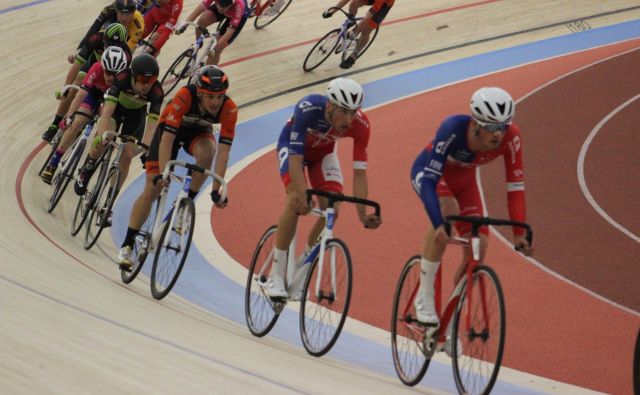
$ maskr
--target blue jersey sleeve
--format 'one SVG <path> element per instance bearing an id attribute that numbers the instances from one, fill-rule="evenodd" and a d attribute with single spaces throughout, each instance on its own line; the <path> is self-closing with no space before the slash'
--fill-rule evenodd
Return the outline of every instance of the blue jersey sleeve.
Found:
<path id="1" fill-rule="evenodd" d="M 330 126 L 325 119 L 326 97 L 322 95 L 309 95 L 300 100 L 296 105 L 292 119 L 292 126 L 289 133 L 289 155 L 304 155 L 305 139 L 307 133 L 309 129 L 324 131 L 328 130 Z"/>
<path id="2" fill-rule="evenodd" d="M 432 144 L 432 148 L 429 153 L 423 170 L 423 174 L 420 191 L 420 196 L 426 210 L 435 229 L 444 223 L 438 196 L 436 191 L 438 183 L 444 171 L 446 163 L 447 157 L 454 147 L 461 144 L 465 144 L 465 134 L 468 124 L 468 120 L 460 119 L 460 117 L 449 117 L 440 125 Z"/>

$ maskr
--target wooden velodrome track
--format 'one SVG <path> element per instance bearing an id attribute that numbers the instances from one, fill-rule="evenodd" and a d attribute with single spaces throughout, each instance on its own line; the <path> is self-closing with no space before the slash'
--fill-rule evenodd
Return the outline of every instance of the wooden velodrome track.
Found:
<path id="1" fill-rule="evenodd" d="M 275 336 L 257 339 L 250 335 L 242 322 L 221 312 L 228 308 L 211 301 L 212 307 L 203 307 L 175 294 L 158 303 L 150 297 L 145 278 L 123 287 L 112 259 L 116 250 L 108 235 L 101 238 L 100 248 L 87 252 L 67 233 L 73 204 L 70 191 L 52 216 L 44 210 L 49 191 L 36 177 L 35 165 L 43 161 L 39 137 L 56 106 L 51 93 L 60 86 L 68 67 L 66 59 L 106 1 L 57 0 L 33 2 L 6 0 L 0 6 L 0 84 L 4 89 L 0 132 L 6 145 L 0 161 L 0 209 L 2 213 L 0 256 L 0 387 L 3 393 L 239 393 L 254 391 L 269 393 L 436 393 L 453 391 L 450 369 L 437 378 L 430 372 L 419 387 L 405 388 L 392 374 L 391 356 L 365 364 L 347 361 L 333 353 L 320 359 L 310 357 L 299 347 Z M 398 0 L 375 44 L 348 74 L 364 84 L 437 64 L 550 38 L 564 36 L 586 26 L 595 29 L 639 19 L 640 5 L 637 1 L 550 1 L 444 1 Z M 536 337 L 532 327 L 568 326 L 566 317 L 577 321 L 588 312 L 565 310 L 566 318 L 545 315 L 544 310 L 525 318 L 515 308 L 518 297 L 537 298 L 539 294 L 508 295 L 509 321 L 510 352 L 505 366 L 535 373 L 536 377 L 508 369 L 501 370 L 502 393 L 581 393 L 590 390 L 630 394 L 630 353 L 639 322 L 638 269 L 625 276 L 624 267 L 614 266 L 621 276 L 605 283 L 574 276 L 558 256 L 563 250 L 579 256 L 589 241 L 566 240 L 567 249 L 549 247 L 560 235 L 542 235 L 537 247 L 543 264 L 613 303 L 594 308 L 603 320 L 619 324 L 611 328 L 602 321 L 596 329 L 610 332 L 577 342 L 591 361 L 601 365 L 601 378 L 595 366 L 590 379 L 583 379 L 567 365 L 588 362 L 574 358 L 553 338 Z M 334 1 L 296 0 L 279 20 L 261 32 L 248 24 L 236 42 L 223 53 L 223 65 L 232 82 L 231 95 L 241 106 L 240 123 L 289 106 L 305 93 L 321 91 L 329 79 L 341 73 L 332 59 L 311 74 L 302 73 L 301 64 L 313 41 L 338 22 L 320 18 L 320 12 Z M 172 37 L 158 59 L 164 69 L 190 41 L 191 37 Z M 366 321 L 382 329 L 390 314 L 385 301 L 383 311 L 359 314 L 373 316 Z M 249 210 L 247 200 L 232 194 L 230 207 L 221 215 L 221 223 L 231 223 L 234 198 L 239 208 Z M 384 332 L 354 324 L 348 327 L 358 336 L 384 339 Z M 624 258 L 623 249 L 637 257 L 638 245 L 619 235 L 616 253 Z M 256 222 L 272 223 L 281 194 L 272 203 L 258 202 L 268 215 Z M 199 229 L 207 233 L 209 203 L 199 200 Z M 551 207 L 549 193 L 541 194 L 540 200 L 529 200 L 533 211 Z M 546 169 L 542 168 L 529 174 L 528 182 L 534 192 L 545 188 L 537 177 Z M 577 63 L 559 75 L 618 52 L 611 51 Z M 545 295 L 576 288 L 566 285 L 544 290 Z M 618 89 L 640 92 L 636 79 Z M 508 255 L 508 248 L 495 240 L 491 248 Z M 503 282 L 519 282 L 514 274 L 504 270 Z M 638 236 L 637 218 L 624 225 Z M 540 270 L 526 281 L 554 276 Z M 629 340 L 607 348 L 608 342 L 628 335 Z M 591 192 L 598 198 L 607 191 L 602 184 Z M 541 84 L 512 93 L 517 99 Z M 512 75 L 500 81 L 507 87 L 519 77 Z M 567 115 L 566 122 L 584 119 L 584 115 Z M 458 92 L 451 100 L 466 102 L 466 95 Z M 251 235 L 246 242 L 250 251 L 258 238 Z M 586 162 L 586 175 L 600 164 Z M 603 205 L 620 218 L 614 203 Z M 576 339 L 588 329 L 574 326 Z M 186 1 L 183 17 L 196 3 Z M 274 166 L 273 158 L 259 159 L 267 166 Z M 336 347 L 351 339 L 345 332 Z M 558 215 L 573 208 L 554 207 Z M 297 337 L 295 328 L 281 337 Z M 608 369 L 614 354 L 622 357 Z M 418 249 L 415 244 L 398 261 Z M 598 256 L 599 263 L 606 267 L 606 257 Z M 399 271 L 397 264 L 390 275 L 393 279 Z M 583 224 L 594 237 L 602 236 Z M 589 255 L 581 256 L 586 269 Z M 615 287 L 631 290 L 616 294 Z M 553 347 L 535 347 L 545 341 Z M 243 191 L 242 176 L 236 186 Z M 517 114 L 525 122 L 526 111 Z M 502 180 L 499 168 L 494 179 Z M 233 302 L 241 309 L 243 300 Z M 416 122 L 437 122 L 417 118 Z M 580 206 L 581 213 L 592 209 Z"/>

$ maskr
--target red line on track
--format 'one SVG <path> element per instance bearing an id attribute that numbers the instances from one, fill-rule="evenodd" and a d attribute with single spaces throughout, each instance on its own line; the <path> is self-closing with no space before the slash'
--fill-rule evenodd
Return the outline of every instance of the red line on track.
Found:
<path id="1" fill-rule="evenodd" d="M 501 0 L 486 0 L 482 1 L 443 9 L 403 18 L 401 18 L 382 23 L 382 25 L 389 25 L 407 21 L 429 17 L 435 15 L 447 13 L 463 9 L 475 7 L 500 1 Z M 221 67 L 225 67 L 234 64 L 269 55 L 275 53 L 282 52 L 294 48 L 314 43 L 319 39 L 319 37 L 313 39 L 265 51 L 251 55 L 231 60 L 220 64 Z"/>

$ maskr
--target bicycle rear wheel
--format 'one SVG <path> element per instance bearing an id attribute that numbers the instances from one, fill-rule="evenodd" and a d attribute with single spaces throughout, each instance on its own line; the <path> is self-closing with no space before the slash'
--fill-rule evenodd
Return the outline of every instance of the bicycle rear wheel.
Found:
<path id="1" fill-rule="evenodd" d="M 346 60 L 355 50 L 357 39 L 359 38 L 359 34 L 352 39 L 348 39 L 345 50 L 342 53 L 342 61 Z M 379 28 L 377 28 L 371 32 L 369 40 L 365 46 L 358 55 L 358 58 L 362 56 L 366 52 L 373 42 L 377 36 Z"/>
<path id="2" fill-rule="evenodd" d="M 267 8 L 263 9 L 261 14 L 256 16 L 254 20 L 254 27 L 257 29 L 261 29 L 272 23 L 274 21 L 288 8 L 292 1 L 293 0 L 274 0 Z"/>
<path id="3" fill-rule="evenodd" d="M 177 210 L 173 222 L 168 224 L 163 231 L 154 258 L 151 276 L 151 292 L 154 298 L 159 300 L 167 296 L 174 286 L 183 268 L 187 258 L 193 235 L 195 220 L 195 208 L 193 200 L 189 198 L 183 198 L 174 209 Z"/>
<path id="4" fill-rule="evenodd" d="M 132 261 L 133 265 L 130 270 L 121 269 L 121 279 L 123 283 L 128 284 L 136 278 L 144 264 L 146 260 L 154 224 L 159 198 L 154 201 L 154 202 L 148 217 L 136 236 L 134 242 L 132 254 Z"/>
<path id="5" fill-rule="evenodd" d="M 265 232 L 256 246 L 249 269 L 245 291 L 245 317 L 249 330 L 254 336 L 261 337 L 266 335 L 272 329 L 276 322 L 284 305 L 280 302 L 274 302 L 266 295 L 265 291 L 268 279 L 268 274 L 273 258 L 273 252 L 275 248 L 275 236 L 277 229 L 277 225 L 272 225 Z"/>
<path id="6" fill-rule="evenodd" d="M 326 244 L 319 290 L 317 286 L 320 265 L 317 258 L 313 263 L 306 278 L 300 308 L 300 329 L 303 344 L 308 353 L 314 356 L 322 356 L 330 350 L 337 340 L 347 317 L 352 289 L 352 265 L 350 255 L 346 244 L 338 239 L 331 239 Z M 331 274 L 335 272 L 335 277 Z"/>
<path id="7" fill-rule="evenodd" d="M 330 31 L 315 44 L 307 55 L 304 61 L 303 66 L 304 71 L 311 71 L 319 66 L 328 58 L 338 45 L 341 39 L 341 28 L 337 28 Z"/>
<path id="8" fill-rule="evenodd" d="M 452 337 L 453 359 L 453 372 L 456 385 L 460 393 L 475 394 L 489 394 L 498 376 L 504 350 L 505 334 L 505 308 L 503 292 L 496 273 L 488 266 L 481 265 L 475 269 L 472 275 L 472 284 L 465 284 L 462 294 L 454 315 Z M 468 286 L 472 287 L 470 299 L 467 294 Z M 469 325 L 467 330 L 467 317 Z M 462 350 L 458 349 L 461 344 Z"/>
<path id="9" fill-rule="evenodd" d="M 166 97 L 177 85 L 181 80 L 185 78 L 192 61 L 191 54 L 192 49 L 190 48 L 183 52 L 178 56 L 167 70 L 161 80 L 161 84 Z"/>
<path id="10" fill-rule="evenodd" d="M 111 154 L 111 147 L 106 151 L 95 164 L 98 168 L 98 174 L 93 176 L 89 182 L 85 194 L 79 197 L 71 224 L 71 235 L 74 236 L 82 229 L 82 227 L 94 206 L 97 196 L 99 193 L 103 183 L 109 164 L 108 160 Z"/>
<path id="11" fill-rule="evenodd" d="M 71 156 L 68 160 L 68 165 L 63 166 L 62 170 L 54 177 L 54 182 L 55 186 L 51 197 L 50 198 L 47 212 L 50 213 L 55 209 L 66 189 L 69 183 L 73 178 L 73 174 L 79 162 L 84 150 L 86 144 L 86 140 L 83 140 L 78 143 L 80 145 L 77 150 L 72 150 Z"/>
<path id="12" fill-rule="evenodd" d="M 420 267 L 421 257 L 417 255 L 410 258 L 404 267 L 398 281 L 394 298 L 391 322 L 391 337 L 392 353 L 395 369 L 398 376 L 405 385 L 414 386 L 424 377 L 430 362 L 426 355 L 433 355 L 426 352 L 424 348 L 424 327 L 418 325 L 413 304 L 414 292 L 418 287 L 420 279 Z"/>
<path id="13" fill-rule="evenodd" d="M 111 167 L 107 176 L 101 184 L 101 187 L 95 201 L 91 206 L 89 218 L 86 224 L 86 228 L 84 244 L 84 249 L 89 250 L 95 244 L 105 226 L 115 200 L 119 191 L 118 188 L 121 176 L 121 172 L 119 167 Z"/>

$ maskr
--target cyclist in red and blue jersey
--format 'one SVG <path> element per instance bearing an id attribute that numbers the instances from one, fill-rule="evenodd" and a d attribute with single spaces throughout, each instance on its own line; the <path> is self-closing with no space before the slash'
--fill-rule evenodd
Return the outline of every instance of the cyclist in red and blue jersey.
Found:
<path id="1" fill-rule="evenodd" d="M 368 193 L 367 168 L 367 150 L 370 134 L 370 126 L 368 118 L 360 109 L 363 98 L 363 90 L 357 82 L 343 78 L 336 78 L 329 83 L 326 96 L 314 94 L 305 97 L 297 103 L 292 117 L 282 130 L 277 146 L 280 174 L 286 188 L 287 198 L 286 205 L 279 219 L 275 253 L 267 290 L 269 296 L 275 298 L 283 298 L 288 296 L 284 281 L 288 247 L 295 234 L 298 215 L 307 215 L 310 211 L 306 197 L 307 182 L 303 171 L 306 166 L 311 188 L 338 193 L 343 193 L 343 178 L 337 154 L 337 140 L 348 137 L 353 139 L 353 195 L 359 198 L 367 198 Z M 364 205 L 356 205 L 357 213 L 362 224 L 368 228 L 377 228 L 382 221 L 378 216 L 366 213 Z M 301 263 L 308 253 L 324 226 L 323 220 L 319 218 L 309 235 L 305 251 L 297 263 Z M 324 208 L 328 205 L 325 198 L 319 198 L 320 208 Z M 337 216 L 339 207 L 335 207 Z M 294 294 L 300 291 L 295 289 Z"/>
<path id="2" fill-rule="evenodd" d="M 223 21 L 221 26 L 216 35 L 217 42 L 212 52 L 208 54 L 206 64 L 215 65 L 219 64 L 222 51 L 233 42 L 240 33 L 248 18 L 250 13 L 250 9 L 245 0 L 203 0 L 186 19 L 186 22 L 192 22 L 199 16 L 197 23 L 200 28 L 205 28 L 219 21 Z M 176 29 L 176 34 L 182 34 L 186 29 L 187 25 L 183 24 Z M 196 29 L 195 34 L 197 38 L 202 33 Z"/>
<path id="3" fill-rule="evenodd" d="M 80 92 L 76 95 L 66 116 L 60 123 L 60 127 L 66 129 L 50 161 L 40 175 L 45 183 L 50 184 L 62 156 L 73 143 L 90 119 L 98 110 L 104 99 L 104 95 L 114 82 L 117 74 L 125 70 L 128 66 L 128 54 L 121 47 L 110 46 L 102 54 L 101 61 L 92 65 L 83 79 Z"/>
<path id="4" fill-rule="evenodd" d="M 439 322 L 434 305 L 434 279 L 449 238 L 444 225 L 444 217 L 449 215 L 486 216 L 478 176 L 478 167 L 502 156 L 504 161 L 507 185 L 509 213 L 511 220 L 525 222 L 526 207 L 524 190 L 523 147 L 520 130 L 512 121 L 515 105 L 510 95 L 502 89 L 494 87 L 486 87 L 478 90 L 472 95 L 470 105 L 472 115 L 456 115 L 446 118 L 440 126 L 433 141 L 420 153 L 413 165 L 411 173 L 413 186 L 423 203 L 431 221 L 432 228 L 427 231 L 422 257 L 419 293 L 415 301 L 417 320 L 425 324 L 437 326 Z M 513 228 L 514 243 L 517 249 L 528 256 L 533 253 L 522 228 Z M 483 261 L 488 241 L 488 229 L 484 227 L 480 229 L 481 251 L 480 260 Z M 464 236 L 470 234 L 470 225 L 466 223 L 455 223 L 457 234 Z M 456 282 L 465 268 L 462 264 L 456 273 Z M 464 262 L 469 251 L 464 249 Z"/>

